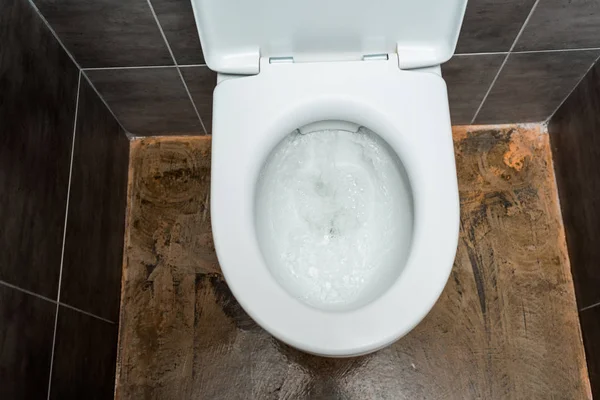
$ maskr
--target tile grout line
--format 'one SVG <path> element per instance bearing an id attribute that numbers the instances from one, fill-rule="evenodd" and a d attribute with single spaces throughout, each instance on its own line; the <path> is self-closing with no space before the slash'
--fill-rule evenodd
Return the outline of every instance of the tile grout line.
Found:
<path id="1" fill-rule="evenodd" d="M 199 120 L 205 135 L 209 134 L 202 119 L 200 116 L 198 111 L 194 100 L 191 94 L 179 67 L 178 66 L 177 70 L 181 79 L 186 92 L 192 104 L 194 110 Z"/>
<path id="2" fill-rule="evenodd" d="M 156 69 L 171 68 L 175 68 L 175 65 L 146 65 L 142 66 L 123 66 L 101 67 L 91 67 L 83 68 L 84 71 L 93 71 L 114 70 L 123 70 L 146 69 Z"/>
<path id="3" fill-rule="evenodd" d="M 510 55 L 510 53 L 507 53 L 494 78 L 490 84 L 490 85 L 483 98 L 473 117 L 470 122 L 470 125 L 474 125 L 475 121 L 481 110 L 491 91 L 495 84 L 498 79 L 501 72 L 507 62 Z"/>
<path id="4" fill-rule="evenodd" d="M 208 134 L 207 130 L 201 117 L 200 116 L 195 103 L 183 76 L 173 52 L 156 13 L 151 3 L 151 0 L 146 0 L 149 7 L 157 25 L 165 43 L 168 50 L 176 67 L 182 83 L 190 101 L 205 134 L 206 135 Z"/>
<path id="5" fill-rule="evenodd" d="M 186 64 L 182 65 L 178 64 L 176 65 L 180 68 L 198 67 L 205 67 L 210 69 L 207 64 Z"/>
<path id="6" fill-rule="evenodd" d="M 107 319 L 94 314 L 62 302 L 57 302 L 59 305 L 72 310 L 76 311 L 80 313 L 94 318 L 114 325 L 117 323 L 115 322 Z"/>
<path id="7" fill-rule="evenodd" d="M 491 92 L 503 69 L 515 47 L 517 43 L 524 31 L 528 23 L 535 11 L 540 0 L 536 0 L 531 9 L 529 13 L 511 46 L 508 53 L 502 63 L 483 98 L 472 119 L 470 124 L 473 125 L 483 106 L 488 97 Z"/>
<path id="8" fill-rule="evenodd" d="M 67 48 L 59 37 L 58 35 L 36 5 L 33 0 L 27 0 L 31 6 L 36 12 L 39 17 L 50 31 L 59 44 L 63 49 L 71 60 L 80 71 L 81 67 L 72 54 Z"/>
<path id="9" fill-rule="evenodd" d="M 207 64 L 190 64 L 178 65 L 180 64 L 174 65 L 152 65 L 130 66 L 123 66 L 101 67 L 95 67 L 81 68 L 85 71 L 91 71 L 114 70 L 119 70 L 142 69 L 153 69 L 170 68 L 174 68 L 178 67 L 180 68 L 199 67 L 204 67 L 208 68 Z"/>
<path id="10" fill-rule="evenodd" d="M 114 325 L 117 323 L 115 322 L 107 319 L 94 314 L 81 309 L 70 305 L 63 302 L 54 302 L 59 305 L 72 310 L 76 311 L 80 313 L 94 318 Z"/>
<path id="11" fill-rule="evenodd" d="M 0 286 L 4 286 L 46 301 L 53 304 L 62 306 L 73 310 L 78 312 L 103 321 L 114 325 L 117 323 L 110 320 L 78 308 L 62 302 L 57 301 L 42 295 L 9 283 L 5 281 L 0 280 Z"/>
<path id="12" fill-rule="evenodd" d="M 202 67 L 209 68 L 207 64 L 174 64 L 172 65 L 150 65 L 128 66 L 95 67 L 90 67 L 82 68 L 83 71 L 122 70 L 139 69 L 150 69 L 173 68 L 183 68 Z M 524 54 L 547 53 L 574 52 L 583 51 L 600 50 L 600 47 L 587 47 L 585 48 L 555 49 L 535 50 L 512 51 L 511 54 Z M 473 56 L 500 55 L 505 55 L 509 54 L 509 51 L 492 51 L 490 52 L 455 53 L 452 55 L 458 57 Z"/>
<path id="13" fill-rule="evenodd" d="M 464 57 L 465 56 L 474 56 L 497 55 L 518 54 L 526 54 L 547 53 L 574 52 L 583 51 L 600 50 L 600 47 L 588 47 L 586 48 L 558 49 L 533 50 L 513 51 L 484 52 L 462 53 L 456 53 L 452 56 Z"/>
<path id="14" fill-rule="evenodd" d="M 208 134 L 205 124 L 200 116 L 195 103 L 183 76 L 179 68 L 196 67 L 207 67 L 207 64 L 194 64 L 180 65 L 178 64 L 150 0 L 146 0 L 149 6 L 161 34 L 173 61 L 175 65 L 134 66 L 112 67 L 98 67 L 82 68 L 71 53 L 64 44 L 55 31 L 32 0 L 28 0 L 29 3 L 71 60 L 80 71 L 122 70 L 135 69 L 166 68 L 177 68 L 178 73 L 195 112 L 200 122 L 205 134 Z M 570 52 L 579 51 L 600 50 L 600 47 L 568 49 L 558 49 L 515 51 L 513 50 L 517 43 L 540 0 L 536 0 L 529 13 L 511 47 L 508 52 L 491 52 L 457 53 L 453 55 L 458 57 L 465 56 L 500 55 L 507 54 L 489 87 L 473 117 L 470 124 L 474 124 L 476 119 L 499 76 L 509 58 L 510 54 L 524 54 L 558 52 Z M 114 118 L 123 130 L 129 141 L 137 137 L 125 128 L 103 97 L 90 80 L 87 74 L 84 74 L 86 79 Z M 589 71 L 595 65 L 594 63 L 565 99 L 561 103 L 545 122 L 547 122 L 562 105 Z"/>
<path id="15" fill-rule="evenodd" d="M 464 53 L 454 53 L 453 56 L 463 57 L 466 56 L 476 56 L 495 55 L 504 55 L 508 54 L 508 51 L 505 51 L 501 52 L 484 52 Z"/>
<path id="16" fill-rule="evenodd" d="M 560 103 L 556 108 L 544 122 L 545 124 L 549 123 L 552 118 L 558 111 L 562 106 L 575 91 L 583 81 L 591 70 L 595 67 L 595 66 L 600 60 L 600 55 L 598 55 L 598 56 L 591 65 L 585 72 L 583 75 Z M 589 49 L 592 50 L 596 50 L 594 49 Z"/>
<path id="17" fill-rule="evenodd" d="M 0 280 L 0 285 L 2 285 L 13 289 L 30 295 L 52 303 L 53 304 L 57 304 L 56 300 L 49 298 L 31 291 L 17 286 L 4 281 Z"/>
<path id="18" fill-rule="evenodd" d="M 564 52 L 574 52 L 581 51 L 600 50 L 600 47 L 589 47 L 585 48 L 581 48 L 563 49 L 557 49 L 535 50 L 512 51 L 512 54 L 530 54 L 543 53 Z"/>
<path id="19" fill-rule="evenodd" d="M 60 305 L 64 307 L 78 312 L 89 316 L 103 321 L 109 323 L 113 325 L 117 324 L 113 321 L 107 319 L 88 312 L 80 309 L 61 302 L 59 302 Z"/>
<path id="20" fill-rule="evenodd" d="M 33 0 L 28 0 L 28 2 L 71 60 L 80 71 L 120 70 L 137 69 L 164 68 L 176 68 L 196 114 L 201 124 L 205 134 L 208 134 L 204 122 L 200 116 L 192 96 L 179 68 L 196 67 L 207 67 L 207 64 L 195 64 L 179 65 L 176 60 L 159 20 L 155 12 L 150 0 L 147 1 L 154 18 L 173 61 L 175 65 L 134 66 L 112 67 L 98 67 L 82 68 L 36 5 Z M 491 84 L 483 98 L 470 123 L 474 124 L 477 117 L 506 63 L 511 54 L 524 54 L 558 52 L 566 52 L 600 50 L 600 47 L 565 49 L 532 50 L 520 51 L 512 51 L 523 32 L 538 4 L 540 0 L 536 0 L 529 13 L 511 47 L 508 52 L 489 52 L 457 53 L 453 56 L 469 56 L 500 55 L 505 54 L 506 56 Z M 125 133 L 129 141 L 137 137 L 125 128 L 103 97 L 90 80 L 87 74 L 84 74 L 87 81 L 92 87 L 110 113 Z M 595 62 L 586 72 L 582 78 L 545 122 L 549 121 L 579 84 L 595 64 Z"/>
<path id="21" fill-rule="evenodd" d="M 600 302 L 596 303 L 579 309 L 579 312 L 582 312 L 596 307 L 600 307 Z"/>
<path id="22" fill-rule="evenodd" d="M 73 163 L 74 157 L 76 133 L 80 94 L 81 84 L 81 77 L 83 73 L 80 68 L 79 73 L 77 89 L 75 113 L 74 114 L 73 133 L 71 150 L 67 193 L 63 231 L 63 236 L 60 262 L 58 286 L 54 327 L 49 374 L 48 391 L 47 398 L 50 399 L 50 395 L 54 358 L 59 309 L 60 303 L 61 288 L 65 249 L 69 204 L 70 193 L 72 180 Z"/>
<path id="23" fill-rule="evenodd" d="M 85 73 L 85 69 L 81 69 L 82 73 L 87 82 L 94 91 L 103 104 L 123 131 L 125 133 L 126 137 L 129 137 L 129 132 L 123 125 L 112 109 L 106 101 L 102 95 L 95 86 L 87 74 Z"/>
<path id="24" fill-rule="evenodd" d="M 126 136 L 131 133 L 122 125 L 122 124 L 108 104 L 104 98 L 100 93 L 86 73 L 86 69 L 82 69 L 82 74 L 85 79 L 90 86 L 94 91 L 104 105 L 124 132 L 125 132 Z"/>
<path id="25" fill-rule="evenodd" d="M 78 69 L 80 73 L 83 69 L 72 54 L 64 44 L 56 32 L 49 23 L 39 9 L 35 4 L 33 0 L 28 0 L 30 6 L 34 9 L 38 16 L 49 30 L 55 39 Z M 126 133 L 128 132 L 123 126 L 119 120 L 115 115 L 104 99 L 91 82 L 86 75 L 86 79 L 94 89 L 109 111 L 113 116 L 117 122 Z"/>

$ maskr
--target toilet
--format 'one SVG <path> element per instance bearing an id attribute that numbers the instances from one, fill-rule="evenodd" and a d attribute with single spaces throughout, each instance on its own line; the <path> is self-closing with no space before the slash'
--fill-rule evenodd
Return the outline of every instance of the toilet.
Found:
<path id="1" fill-rule="evenodd" d="M 412 1 L 306 0 L 299 2 L 276 0 L 237 1 L 191 0 L 207 65 L 219 74 L 213 97 L 211 197 L 211 217 L 215 248 L 226 281 L 238 302 L 254 321 L 280 341 L 303 351 L 323 356 L 342 357 L 362 355 L 381 349 L 410 332 L 430 311 L 442 293 L 452 267 L 458 242 L 459 200 L 446 86 L 440 72 L 440 64 L 448 60 L 454 52 L 467 0 L 428 0 Z"/>

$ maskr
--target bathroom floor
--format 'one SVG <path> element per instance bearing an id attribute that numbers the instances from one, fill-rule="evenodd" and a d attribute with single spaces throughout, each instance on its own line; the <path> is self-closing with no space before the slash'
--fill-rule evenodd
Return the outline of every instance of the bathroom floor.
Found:
<path id="1" fill-rule="evenodd" d="M 142 139 L 131 142 L 128 219 L 122 298 L 116 396 L 120 399 L 481 399 L 578 399 L 591 398 L 575 300 L 558 203 L 548 137 L 539 127 L 506 126 L 502 127 L 460 127 L 453 129 L 461 200 L 461 222 L 459 246 L 452 274 L 438 303 L 421 324 L 394 345 L 368 356 L 346 359 L 328 359 L 304 354 L 272 338 L 246 315 L 228 289 L 220 271 L 212 241 L 209 204 L 211 142 L 209 137 L 167 137 Z"/>

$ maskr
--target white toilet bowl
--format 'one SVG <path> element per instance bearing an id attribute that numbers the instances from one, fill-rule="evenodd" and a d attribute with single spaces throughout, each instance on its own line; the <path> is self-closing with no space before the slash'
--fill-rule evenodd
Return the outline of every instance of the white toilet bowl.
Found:
<path id="1" fill-rule="evenodd" d="M 439 298 L 451 270 L 458 240 L 459 202 L 446 86 L 439 72 L 439 57 L 447 59 L 452 52 L 464 10 L 465 1 L 429 2 L 458 8 L 452 28 L 449 50 L 428 59 L 419 68 L 403 71 L 400 53 L 389 52 L 370 57 L 321 62 L 299 62 L 261 55 L 255 68 L 241 51 L 227 59 L 225 51 L 215 56 L 214 69 L 221 72 L 214 94 L 211 193 L 212 228 L 217 255 L 227 283 L 239 303 L 256 322 L 278 339 L 307 352 L 329 356 L 353 356 L 375 351 L 405 335 L 423 319 Z M 201 26 L 217 6 L 207 0 L 195 0 L 194 7 L 204 49 L 218 47 Z M 307 181 L 310 193 L 322 193 L 325 200 L 314 197 L 304 198 Z M 316 159 L 339 163 L 330 170 Z M 310 235 L 324 233 L 322 243 Z M 328 189 L 345 191 L 342 197 Z M 326 176 L 317 179 L 319 167 Z M 414 1 L 410 7 L 423 11 Z M 410 62 L 419 66 L 418 56 Z M 203 17 L 199 8 L 209 10 Z M 351 1 L 359 9 L 364 6 Z M 443 9 L 437 19 L 444 18 Z"/>

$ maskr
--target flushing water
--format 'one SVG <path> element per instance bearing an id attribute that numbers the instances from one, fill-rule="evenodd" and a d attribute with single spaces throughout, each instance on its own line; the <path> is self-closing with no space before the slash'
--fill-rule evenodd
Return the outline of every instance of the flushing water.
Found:
<path id="1" fill-rule="evenodd" d="M 312 306 L 323 309 L 350 309 L 368 303 L 388 288 L 399 275 L 408 255 L 412 233 L 412 200 L 408 180 L 398 157 L 380 137 L 367 129 L 362 128 L 357 132 L 338 130 L 325 130 L 302 134 L 297 131 L 287 136 L 270 154 L 260 174 L 256 195 L 256 215 L 257 231 L 263 255 L 273 275 L 289 293 Z"/>

